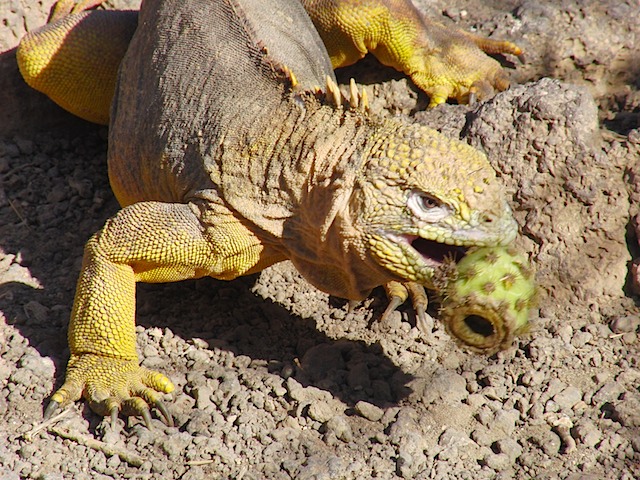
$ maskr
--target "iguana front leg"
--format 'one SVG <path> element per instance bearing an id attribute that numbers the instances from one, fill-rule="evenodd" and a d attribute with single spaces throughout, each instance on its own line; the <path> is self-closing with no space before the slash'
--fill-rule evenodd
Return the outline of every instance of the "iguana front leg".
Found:
<path id="1" fill-rule="evenodd" d="M 424 17 L 409 0 L 301 0 L 310 15 L 326 46 L 334 68 L 351 65 L 370 52 L 382 63 L 403 72 L 411 78 L 416 85 L 430 96 L 430 108 L 453 98 L 460 103 L 490 95 L 495 90 L 502 91 L 508 87 L 509 81 L 506 74 L 498 62 L 484 53 L 506 53 L 520 56 L 523 52 L 515 44 L 504 41 L 496 41 L 451 28 Z"/>
<path id="2" fill-rule="evenodd" d="M 210 275 L 218 278 L 229 279 L 264 267 L 282 258 L 265 258 L 262 244 L 229 213 L 212 212 L 210 208 L 197 213 L 195 205 L 142 202 L 126 207 L 106 222 L 105 227 L 88 241 L 78 282 L 68 334 L 71 355 L 64 384 L 52 397 L 45 416 L 50 416 L 57 408 L 84 396 L 95 412 L 115 418 L 119 412 L 141 415 L 149 422 L 149 405 L 156 405 L 170 424 L 170 417 L 160 399 L 162 393 L 170 393 L 175 387 L 164 374 L 140 367 L 136 347 L 135 324 L 135 282 L 170 282 Z"/>

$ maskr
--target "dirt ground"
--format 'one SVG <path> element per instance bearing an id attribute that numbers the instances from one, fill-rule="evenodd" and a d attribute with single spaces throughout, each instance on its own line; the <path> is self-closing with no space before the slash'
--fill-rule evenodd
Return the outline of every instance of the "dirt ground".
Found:
<path id="1" fill-rule="evenodd" d="M 425 112 L 427 98 L 405 78 L 369 59 L 338 74 L 342 82 L 355 75 L 367 88 L 374 111 L 424 123 L 485 150 L 507 187 L 521 232 L 518 243 L 535 265 L 541 293 L 531 332 L 506 351 L 487 358 L 460 350 L 437 322 L 430 336 L 420 334 L 408 306 L 394 316 L 390 332 L 381 330 L 376 322 L 386 305 L 382 290 L 349 313 L 344 302 L 310 288 L 288 262 L 230 283 L 208 279 L 163 285 L 138 286 L 138 346 L 143 365 L 166 372 L 178 387 L 168 403 L 177 425 L 171 429 L 155 418 L 149 431 L 138 418 L 119 419 L 117 432 L 80 402 L 48 430 L 32 433 L 53 390 L 62 383 L 67 356 L 66 331 L 84 243 L 118 208 L 106 176 L 106 129 L 76 121 L 16 82 L 11 49 L 24 33 L 43 24 L 52 1 L 3 0 L 0 9 L 0 73 L 0 441 L 0 479 L 72 479 L 107 478 L 366 479 L 631 479 L 640 477 L 640 316 L 633 284 L 632 259 L 640 254 L 634 220 L 640 209 L 640 4 L 636 1 L 420 0 L 420 9 L 453 25 L 517 42 L 526 50 L 526 63 L 503 59 L 513 78 L 512 88 L 475 107 L 447 105 Z"/>

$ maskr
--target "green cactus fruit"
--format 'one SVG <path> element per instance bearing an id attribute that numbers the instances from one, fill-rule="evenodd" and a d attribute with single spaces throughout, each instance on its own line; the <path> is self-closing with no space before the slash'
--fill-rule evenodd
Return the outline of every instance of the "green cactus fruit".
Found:
<path id="1" fill-rule="evenodd" d="M 526 258 L 519 254 L 513 248 L 501 247 L 485 247 L 472 249 L 457 263 L 453 260 L 446 262 L 436 275 L 435 285 L 442 297 L 440 318 L 449 334 L 461 345 L 479 353 L 491 354 L 509 347 L 516 336 L 527 331 L 529 311 L 535 304 L 536 290 L 533 271 Z"/>

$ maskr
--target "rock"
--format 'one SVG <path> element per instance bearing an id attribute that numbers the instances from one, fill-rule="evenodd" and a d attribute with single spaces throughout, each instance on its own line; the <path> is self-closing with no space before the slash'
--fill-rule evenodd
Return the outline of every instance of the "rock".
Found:
<path id="1" fill-rule="evenodd" d="M 636 429 L 640 428 L 640 399 L 638 394 L 625 393 L 620 400 L 613 403 L 612 410 L 612 418 L 623 426 Z"/>
<path id="2" fill-rule="evenodd" d="M 324 343 L 315 346 L 306 351 L 301 361 L 302 367 L 306 375 L 313 380 L 318 380 L 326 377 L 331 371 L 346 370 L 346 365 L 342 355 L 341 347 L 337 344 L 328 344 Z"/>
<path id="3" fill-rule="evenodd" d="M 438 371 L 431 376 L 426 376 L 413 384 L 416 385 L 421 384 L 422 394 L 422 401 L 427 405 L 432 403 L 437 404 L 441 403 L 450 404 L 456 404 L 461 402 L 468 397 L 469 393 L 467 390 L 467 382 L 464 377 L 451 370 L 443 369 Z"/>
<path id="4" fill-rule="evenodd" d="M 324 423 L 328 421 L 332 418 L 337 414 L 337 410 L 331 405 L 327 402 L 321 401 L 314 401 L 309 405 L 308 414 L 310 418 L 319 422 Z"/>
<path id="5" fill-rule="evenodd" d="M 363 417 L 371 421 L 377 422 L 382 418 L 384 414 L 384 410 L 368 402 L 362 401 L 356 402 L 355 408 L 356 412 Z"/>
<path id="6" fill-rule="evenodd" d="M 371 387 L 371 381 L 367 364 L 363 362 L 358 362 L 353 365 L 349 365 L 349 371 L 347 377 L 347 381 L 350 387 L 355 390 L 360 390 Z"/>
<path id="7" fill-rule="evenodd" d="M 438 445 L 442 448 L 438 455 L 438 460 L 449 460 L 468 457 L 465 451 L 475 446 L 473 440 L 471 440 L 467 434 L 453 427 L 448 427 L 441 435 L 438 441 Z"/>
<path id="8" fill-rule="evenodd" d="M 161 446 L 164 452 L 171 458 L 178 458 L 187 448 L 193 441 L 193 437 L 189 433 L 185 432 L 180 432 L 173 435 L 167 437 L 162 441 Z"/>
<path id="9" fill-rule="evenodd" d="M 211 402 L 211 397 L 213 393 L 213 389 L 206 385 L 198 385 L 193 388 L 192 394 L 196 402 L 196 407 L 201 410 L 206 410 L 214 405 L 212 401 Z"/>
<path id="10" fill-rule="evenodd" d="M 543 429 L 545 430 L 540 430 L 533 434 L 531 438 L 534 443 L 546 454 L 550 456 L 554 456 L 558 455 L 561 445 L 561 440 L 559 436 L 552 431 L 548 429 Z"/>
<path id="11" fill-rule="evenodd" d="M 416 412 L 411 408 L 406 407 L 399 410 L 396 420 L 389 426 L 389 441 L 398 447 L 398 454 L 396 462 L 396 473 L 405 479 L 414 478 L 416 474 L 426 467 L 427 458 L 424 452 L 429 445 L 427 440 L 420 428 L 416 418 Z"/>
<path id="12" fill-rule="evenodd" d="M 516 424 L 520 417 L 520 413 L 514 409 L 508 410 L 500 410 L 495 413 L 493 424 L 490 427 L 494 429 L 498 429 L 503 432 L 507 436 L 511 436 L 515 430 Z"/>
<path id="13" fill-rule="evenodd" d="M 506 454 L 512 464 L 515 460 L 523 453 L 523 447 L 514 439 L 508 437 L 497 441 L 495 446 L 499 454 Z"/>
<path id="14" fill-rule="evenodd" d="M 622 175 L 611 174 L 610 166 L 601 148 L 601 139 L 598 129 L 598 110 L 593 98 L 585 88 L 549 79 L 543 79 L 533 83 L 515 86 L 481 105 L 469 117 L 465 135 L 472 145 L 482 148 L 511 190 L 517 192 L 520 225 L 542 248 L 536 251 L 537 279 L 541 289 L 552 292 L 555 304 L 579 298 L 583 306 L 602 296 L 620 297 L 625 284 L 630 256 L 625 237 L 628 220 L 616 213 L 629 210 L 629 201 Z"/>
<path id="15" fill-rule="evenodd" d="M 513 463 L 509 456 L 503 453 L 490 453 L 483 459 L 483 463 L 488 467 L 494 470 L 499 471 L 505 470 L 510 467 Z"/>
<path id="16" fill-rule="evenodd" d="M 553 396 L 553 401 L 563 410 L 569 410 L 582 399 L 582 392 L 575 387 L 569 386 L 563 390 L 559 393 Z"/>
<path id="17" fill-rule="evenodd" d="M 640 316 L 636 315 L 624 315 L 615 317 L 611 320 L 610 325 L 612 332 L 617 333 L 622 333 L 635 332 L 640 326 Z"/>
<path id="18" fill-rule="evenodd" d="M 621 394 L 625 391 L 624 387 L 616 382 L 607 382 L 593 395 L 592 400 L 592 404 L 596 405 L 600 405 L 607 402 L 612 402 L 618 399 Z"/>
<path id="19" fill-rule="evenodd" d="M 582 348 L 586 345 L 591 341 L 593 337 L 591 333 L 584 331 L 579 331 L 574 333 L 570 344 L 576 348 Z"/>
<path id="20" fill-rule="evenodd" d="M 489 446 L 495 441 L 492 433 L 487 427 L 483 426 L 479 426 L 470 435 L 471 439 L 481 446 Z"/>
<path id="21" fill-rule="evenodd" d="M 343 415 L 334 415 L 326 424 L 327 431 L 332 433 L 339 439 L 345 442 L 351 442 L 353 439 L 353 433 L 347 417 Z"/>
<path id="22" fill-rule="evenodd" d="M 580 442 L 587 447 L 593 447 L 600 442 L 602 438 L 602 434 L 595 424 L 591 421 L 586 419 L 581 419 L 573 428 L 571 431 L 573 436 Z"/>

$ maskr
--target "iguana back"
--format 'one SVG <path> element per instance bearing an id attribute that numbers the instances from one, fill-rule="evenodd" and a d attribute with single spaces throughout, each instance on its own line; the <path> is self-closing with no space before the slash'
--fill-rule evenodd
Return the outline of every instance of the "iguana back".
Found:
<path id="1" fill-rule="evenodd" d="M 333 79 L 333 72 L 324 47 L 307 14 L 297 0 L 271 0 L 265 3 L 254 0 L 197 0 L 186 2 L 179 0 L 149 0 L 143 5 L 138 27 L 122 66 L 111 117 L 109 162 L 110 178 L 118 199 L 124 205 L 146 200 L 181 202 L 197 193 L 207 191 L 207 200 L 216 192 L 230 201 L 233 192 L 223 193 L 221 164 L 228 161 L 229 175 L 238 179 L 228 185 L 233 191 L 244 190 L 243 195 L 250 195 L 249 188 L 256 188 L 256 177 L 269 176 L 265 165 L 247 165 L 252 156 L 229 151 L 229 144 L 241 149 L 262 142 L 279 128 L 288 115 L 304 115 L 303 109 L 293 112 L 285 91 L 291 84 L 287 68 L 294 72 L 298 90 L 310 90 L 324 84 L 327 75 Z M 278 212 L 278 200 L 268 202 L 273 215 L 286 215 L 286 211 Z"/>

